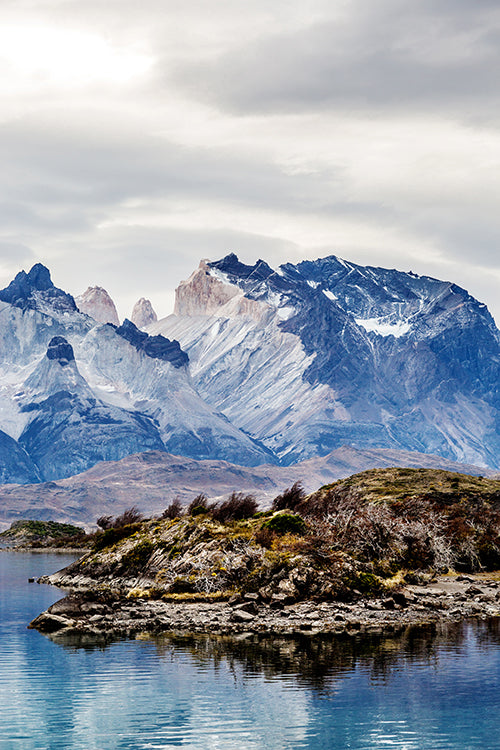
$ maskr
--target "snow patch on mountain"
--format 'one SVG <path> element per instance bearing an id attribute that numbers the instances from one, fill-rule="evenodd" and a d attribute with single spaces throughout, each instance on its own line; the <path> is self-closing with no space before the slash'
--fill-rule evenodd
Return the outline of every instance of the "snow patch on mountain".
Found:
<path id="1" fill-rule="evenodd" d="M 369 319 L 356 318 L 355 321 L 358 325 L 362 326 L 366 331 L 374 333 L 381 336 L 393 336 L 398 338 L 407 334 L 411 329 L 411 324 L 407 321 L 399 321 L 392 323 L 379 318 L 367 318 Z"/>
<path id="2" fill-rule="evenodd" d="M 329 300 L 334 302 L 337 301 L 337 297 L 331 291 L 327 289 L 323 289 L 322 291 L 323 293 Z M 307 283 L 313 288 L 317 288 L 318 284 L 315 285 L 317 286 L 313 286 L 313 283 L 308 281 Z"/>
<path id="3" fill-rule="evenodd" d="M 500 433 L 496 426 L 499 404 L 500 336 L 486 308 L 454 284 L 398 271 L 360 266 L 334 257 L 283 265 L 276 271 L 260 259 L 254 266 L 245 265 L 233 254 L 213 263 L 204 262 L 191 278 L 183 282 L 175 315 L 158 322 L 148 330 L 177 338 L 189 356 L 193 381 L 202 396 L 237 425 L 262 442 L 286 462 L 325 453 L 345 443 L 365 448 L 389 448 L 434 452 L 452 459 L 496 466 L 500 463 Z"/>

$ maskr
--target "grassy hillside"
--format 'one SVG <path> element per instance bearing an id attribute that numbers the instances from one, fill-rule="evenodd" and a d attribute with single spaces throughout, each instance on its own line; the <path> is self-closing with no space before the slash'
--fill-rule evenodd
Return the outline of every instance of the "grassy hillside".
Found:
<path id="1" fill-rule="evenodd" d="M 393 468 L 369 470 L 323 487 L 305 500 L 296 504 L 295 509 L 323 523 L 325 532 L 335 547 L 345 549 L 359 559 L 369 560 L 396 568 L 452 568 L 465 571 L 500 568 L 500 481 L 438 470 Z"/>

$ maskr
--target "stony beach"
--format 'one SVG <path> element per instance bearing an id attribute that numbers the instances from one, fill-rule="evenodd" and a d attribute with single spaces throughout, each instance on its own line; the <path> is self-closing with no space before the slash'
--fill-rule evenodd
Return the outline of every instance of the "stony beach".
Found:
<path id="1" fill-rule="evenodd" d="M 434 577 L 427 582 L 406 586 L 380 598 L 360 597 L 350 602 L 330 601 L 317 602 L 305 600 L 288 604 L 278 596 L 266 603 L 256 594 L 238 595 L 227 601 L 172 601 L 114 597 L 90 590 L 71 593 L 36 618 L 29 626 L 45 633 L 104 635 L 111 637 L 134 637 L 141 633 L 158 634 L 165 632 L 199 633 L 228 635 L 248 632 L 281 635 L 308 634 L 314 635 L 365 632 L 370 633 L 382 631 L 393 632 L 401 627 L 436 622 L 451 622 L 471 618 L 487 618 L 500 616 L 500 575 L 446 575 Z"/>

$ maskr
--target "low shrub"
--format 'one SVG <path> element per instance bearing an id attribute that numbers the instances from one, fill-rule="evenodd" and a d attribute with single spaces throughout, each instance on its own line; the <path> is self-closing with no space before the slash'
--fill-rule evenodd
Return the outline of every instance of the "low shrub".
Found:
<path id="1" fill-rule="evenodd" d="M 182 576 L 177 576 L 174 580 L 169 587 L 168 594 L 192 594 L 196 593 L 195 583 L 187 578 Z"/>
<path id="2" fill-rule="evenodd" d="M 267 530 L 276 534 L 280 535 L 288 533 L 300 535 L 304 534 L 306 531 L 306 525 L 304 520 L 299 515 L 287 513 L 278 513 L 270 518 L 262 524 L 262 530 Z"/>
<path id="3" fill-rule="evenodd" d="M 173 519 L 181 517 L 183 515 L 184 511 L 183 507 L 178 498 L 175 498 L 172 502 L 164 511 L 161 518 L 168 519 Z"/>
<path id="4" fill-rule="evenodd" d="M 123 556 L 122 561 L 122 565 L 126 568 L 139 568 L 145 564 L 153 552 L 154 546 L 149 540 L 143 540 L 138 543 Z"/>
<path id="5" fill-rule="evenodd" d="M 135 505 L 125 511 L 120 515 L 115 518 L 111 516 L 102 516 L 95 521 L 99 527 L 105 531 L 113 528 L 115 529 L 139 523 L 144 520 L 143 515 Z"/>
<path id="6" fill-rule="evenodd" d="M 97 532 L 94 539 L 93 548 L 96 551 L 100 551 L 132 535 L 141 527 L 141 523 L 136 523 L 120 527 L 112 527 L 102 532 Z"/>
<path id="7" fill-rule="evenodd" d="M 208 497 L 203 493 L 201 493 L 195 497 L 187 507 L 187 513 L 192 516 L 200 515 L 208 512 L 209 508 Z"/>
<path id="8" fill-rule="evenodd" d="M 269 529 L 262 526 L 256 531 L 254 538 L 256 543 L 261 546 L 270 550 L 276 537 L 276 533 Z"/>
<path id="9" fill-rule="evenodd" d="M 274 511 L 278 511 L 288 509 L 294 511 L 299 510 L 306 497 L 306 494 L 302 485 L 300 482 L 295 482 L 292 487 L 285 490 L 282 494 L 277 496 L 273 501 L 272 508 Z"/>
<path id="10" fill-rule="evenodd" d="M 241 520 L 252 517 L 256 513 L 258 506 L 257 502 L 253 496 L 240 493 L 233 492 L 227 500 L 210 508 L 210 515 L 217 521 L 223 523 L 230 521 L 234 521 Z"/>

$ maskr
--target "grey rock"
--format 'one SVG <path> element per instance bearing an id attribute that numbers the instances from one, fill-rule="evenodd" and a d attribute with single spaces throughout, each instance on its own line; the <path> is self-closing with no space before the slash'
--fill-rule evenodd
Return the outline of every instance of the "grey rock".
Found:
<path id="1" fill-rule="evenodd" d="M 253 620 L 255 616 L 254 614 L 242 608 L 238 608 L 232 612 L 231 619 L 236 622 L 248 622 Z"/>

